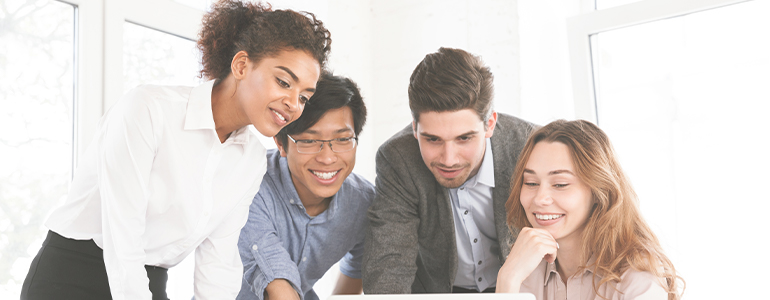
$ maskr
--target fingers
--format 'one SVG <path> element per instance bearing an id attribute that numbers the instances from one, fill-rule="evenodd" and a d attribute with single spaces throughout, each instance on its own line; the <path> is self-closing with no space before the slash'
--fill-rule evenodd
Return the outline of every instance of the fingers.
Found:
<path id="1" fill-rule="evenodd" d="M 516 246 L 519 246 L 518 252 L 528 253 L 535 256 L 539 259 L 544 259 L 550 263 L 555 261 L 559 245 L 550 233 L 547 230 L 527 227 L 522 229 L 513 248 L 510 250 L 514 253 Z"/>

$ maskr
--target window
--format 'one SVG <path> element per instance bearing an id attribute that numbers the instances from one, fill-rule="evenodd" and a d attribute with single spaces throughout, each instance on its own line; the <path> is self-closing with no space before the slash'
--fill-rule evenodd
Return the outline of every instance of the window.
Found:
<path id="1" fill-rule="evenodd" d="M 124 93 L 140 84 L 148 83 L 164 85 L 180 85 L 195 86 L 202 82 L 198 78 L 198 73 L 200 69 L 195 41 L 175 36 L 128 22 L 124 22 L 123 31 L 123 89 Z"/>
<path id="2" fill-rule="evenodd" d="M 727 298 L 750 298 L 760 292 L 750 287 L 760 287 L 766 276 L 760 271 L 770 266 L 766 261 L 748 259 L 745 263 L 735 259 L 750 249 L 760 249 L 764 243 L 755 230 L 767 227 L 759 217 L 749 216 L 749 212 L 761 212 L 770 208 L 761 188 L 770 178 L 764 170 L 770 167 L 770 145 L 765 141 L 770 122 L 766 116 L 770 111 L 770 92 L 766 87 L 770 77 L 770 21 L 764 16 L 770 9 L 770 0 L 735 3 L 739 1 L 711 1 L 710 5 L 688 7 L 679 12 L 663 12 L 644 1 L 626 6 L 628 11 L 657 12 L 661 15 L 635 24 L 602 21 L 620 17 L 607 15 L 601 11 L 574 21 L 577 27 L 590 23 L 603 24 L 581 33 L 587 42 L 590 34 L 591 61 L 585 58 L 572 64 L 590 64 L 595 97 L 595 120 L 607 132 L 639 196 L 642 213 L 660 239 L 667 254 L 687 283 L 684 299 Z M 576 100 L 585 97 L 586 93 L 576 94 Z M 675 3 L 667 7 L 686 7 Z M 589 106 L 585 101 L 575 105 Z M 575 76 L 576 82 L 581 83 L 580 76 Z"/>
<path id="3" fill-rule="evenodd" d="M 33 257 L 36 255 L 47 231 L 43 224 L 50 211 L 62 202 L 68 191 L 73 169 L 75 82 L 75 49 L 76 7 L 56 1 L 6 1 L 0 8 L 4 23 L 0 30 L 0 93 L 0 142 L 0 254 L 0 298 L 7 299 L 17 298 Z"/>

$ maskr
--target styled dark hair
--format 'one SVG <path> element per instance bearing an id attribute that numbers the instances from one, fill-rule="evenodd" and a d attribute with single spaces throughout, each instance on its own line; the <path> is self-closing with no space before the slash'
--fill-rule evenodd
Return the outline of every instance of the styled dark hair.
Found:
<path id="1" fill-rule="evenodd" d="M 494 91 L 493 76 L 490 70 L 479 57 L 462 50 L 442 47 L 438 52 L 429 54 L 420 62 L 411 75 L 408 93 L 410 107 L 414 121 L 418 123 L 420 113 L 427 112 L 439 112 L 456 111 L 469 108 L 474 110 L 478 115 L 480 119 L 486 122 L 491 114 Z"/>
<path id="2" fill-rule="evenodd" d="M 347 106 L 351 109 L 355 136 L 359 135 L 366 121 L 367 111 L 358 87 L 355 82 L 346 77 L 336 76 L 328 72 L 322 72 L 320 79 L 316 86 L 316 91 L 307 103 L 302 114 L 298 119 L 282 128 L 276 136 L 279 141 L 282 145 L 286 145 L 288 140 L 287 136 L 301 133 L 313 126 L 320 120 L 327 111 Z"/>
<path id="3" fill-rule="evenodd" d="M 211 11 L 203 16 L 201 29 L 198 36 L 197 47 L 202 53 L 201 61 L 203 68 L 200 72 L 201 76 L 208 79 L 223 79 L 231 73 L 231 62 L 236 53 L 240 51 L 246 51 L 250 60 L 255 63 L 259 62 L 262 58 L 277 55 L 280 51 L 293 49 L 305 51 L 316 59 L 323 69 L 326 62 L 330 49 L 331 40 L 330 33 L 312 13 L 306 12 L 297 12 L 290 10 L 273 10 L 269 4 L 254 3 L 235 0 L 221 0 L 214 4 Z"/>

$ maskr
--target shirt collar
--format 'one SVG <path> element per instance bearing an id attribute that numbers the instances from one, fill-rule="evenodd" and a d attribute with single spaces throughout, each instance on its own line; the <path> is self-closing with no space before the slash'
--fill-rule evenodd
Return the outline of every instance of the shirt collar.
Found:
<path id="1" fill-rule="evenodd" d="M 555 263 L 547 263 L 546 261 L 546 269 L 544 281 L 544 286 L 547 285 L 549 280 L 552 275 L 555 276 L 558 274 Z M 580 274 L 584 276 L 588 273 L 593 273 L 591 269 L 591 268 L 594 263 L 596 258 L 592 255 L 587 264 L 588 267 L 583 269 Z"/>
<path id="2" fill-rule="evenodd" d="M 487 137 L 485 142 L 486 146 L 485 153 L 478 173 L 475 177 L 477 178 L 476 182 L 487 186 L 493 188 L 495 187 L 494 167 L 494 163 L 492 150 L 491 145 L 491 139 Z"/>
<path id="3" fill-rule="evenodd" d="M 211 99 L 213 87 L 215 80 L 211 80 L 193 88 L 189 95 L 185 119 L 184 129 L 189 130 L 210 129 L 216 131 L 211 104 Z M 228 139 L 232 139 L 232 142 L 236 144 L 248 144 L 251 133 L 248 129 L 251 125 L 247 125 L 233 132 Z"/>

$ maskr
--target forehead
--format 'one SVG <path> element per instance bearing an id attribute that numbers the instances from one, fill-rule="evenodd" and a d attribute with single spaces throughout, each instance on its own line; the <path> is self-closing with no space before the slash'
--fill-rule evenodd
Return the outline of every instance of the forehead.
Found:
<path id="1" fill-rule="evenodd" d="M 353 131 L 354 127 L 354 123 L 352 111 L 349 106 L 342 106 L 344 107 L 329 110 L 320 118 L 318 122 L 303 132 L 302 134 L 318 134 L 339 132 L 346 131 Z"/>
<path id="2" fill-rule="evenodd" d="M 543 175 L 555 170 L 571 170 L 574 174 L 574 167 L 569 148 L 564 144 L 560 142 L 551 142 L 541 141 L 535 145 L 525 166 L 526 169 L 532 170 L 539 174 Z"/>
<path id="3" fill-rule="evenodd" d="M 314 85 L 320 75 L 320 64 L 315 58 L 306 51 L 291 49 L 289 50 L 281 50 L 273 55 L 264 57 L 256 63 L 256 68 L 263 67 L 273 69 L 273 68 L 282 67 L 289 69 L 294 73 L 302 80 L 304 75 L 313 78 L 311 81 Z M 307 80 L 309 78 L 303 78 Z"/>
<path id="4" fill-rule="evenodd" d="M 483 131 L 483 122 L 475 112 L 471 109 L 463 109 L 463 110 L 447 112 L 425 112 L 420 114 L 419 119 L 416 125 L 418 134 L 428 134 L 440 137 L 451 138 L 464 134 L 470 131 Z"/>

